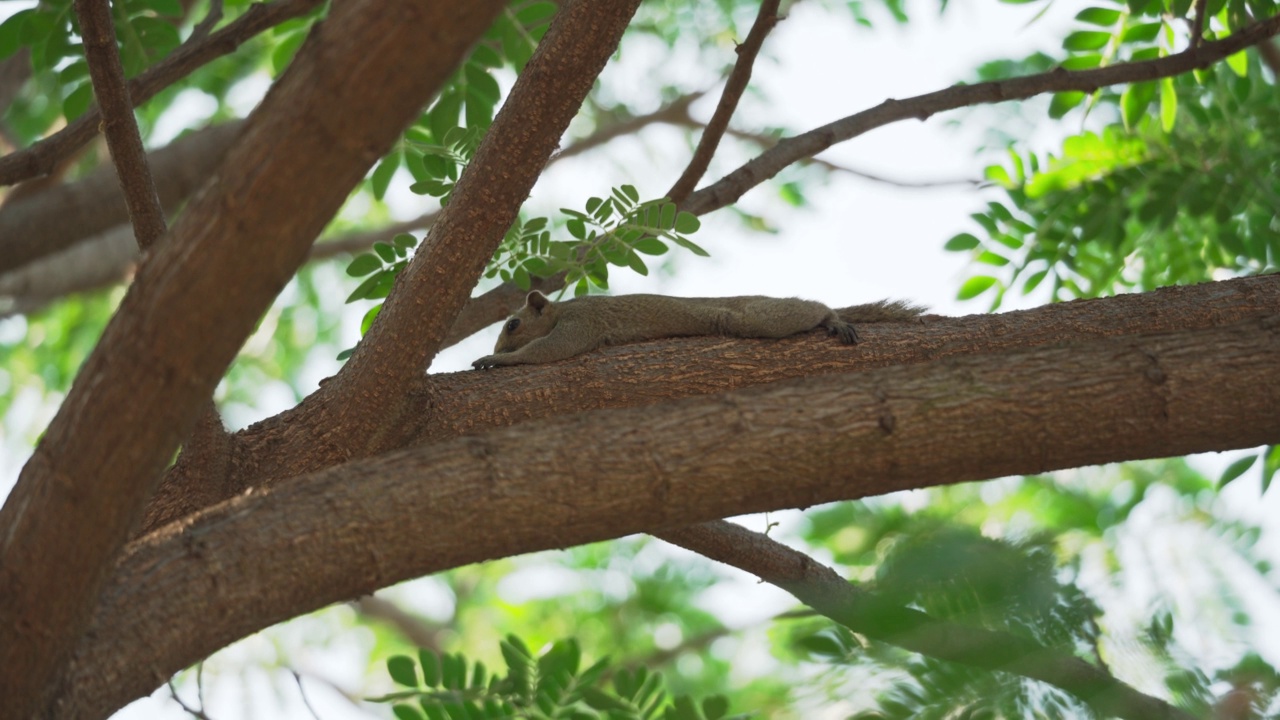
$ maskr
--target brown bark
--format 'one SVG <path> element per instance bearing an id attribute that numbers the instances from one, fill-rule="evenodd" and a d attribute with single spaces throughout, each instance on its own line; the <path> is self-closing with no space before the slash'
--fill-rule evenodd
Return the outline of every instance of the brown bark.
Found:
<path id="1" fill-rule="evenodd" d="M 99 590 L 162 471 L 260 314 L 301 264 L 312 241 L 375 160 L 382 155 L 444 80 L 503 3 L 498 1 L 441 3 L 420 1 L 389 7 L 343 2 L 315 32 L 248 122 L 217 176 L 175 225 L 172 242 L 163 244 L 144 265 L 0 512 L 0 586 L 0 668 L 0 694 L 15 717 L 29 717 L 42 702 L 70 649 L 82 633 Z"/>
<path id="2" fill-rule="evenodd" d="M 612 55 L 638 0 L 605 4 L 582 0 L 562 6 L 458 183 L 447 208 L 441 212 L 408 268 L 400 275 L 377 320 L 345 367 L 299 406 L 273 419 L 271 453 L 249 456 L 225 480 L 203 478 L 201 467 L 180 461 L 166 483 L 166 496 L 181 504 L 185 488 L 212 482 L 229 488 L 255 486 L 261 478 L 287 478 L 403 445 L 415 418 L 405 414 L 416 411 L 404 394 L 404 387 L 420 377 L 442 344 L 477 280 L 605 62 Z"/>
<path id="3" fill-rule="evenodd" d="M 955 318 L 928 316 L 913 324 L 865 325 L 858 330 L 865 340 L 854 348 L 832 342 L 820 333 L 772 342 L 718 338 L 685 338 L 609 348 L 559 363 L 490 371 L 427 375 L 412 379 L 402 390 L 410 419 L 401 430 L 404 445 L 428 442 L 515 423 L 589 409 L 641 406 L 694 395 L 703 395 L 804 376 L 906 364 L 1011 349 L 1082 341 L 1104 336 L 1204 328 L 1271 316 L 1280 311 L 1280 276 L 1273 275 L 1192 286 L 1163 288 L 1155 292 L 1051 305 L 1033 310 Z M 308 424 L 313 410 L 305 404 L 236 433 L 237 455 L 220 497 L 226 499 L 250 487 L 267 487 L 291 475 L 278 470 L 281 439 L 290 437 L 298 424 Z M 191 513 L 195 505 L 182 494 L 186 485 L 218 485 L 203 479 L 203 467 L 180 465 L 172 467 L 147 516 L 146 531 Z M 519 304 L 521 292 L 505 286 L 494 291 L 507 303 Z M 343 456 L 318 457 L 316 470 L 344 461 Z M 507 313 L 497 304 L 488 311 L 500 319 Z"/>
<path id="4" fill-rule="evenodd" d="M 281 620 L 409 578 L 491 558 L 694 524 L 735 514 L 795 507 L 920 487 L 1116 461 L 1254 446 L 1280 439 L 1280 375 L 1275 360 L 1280 344 L 1275 306 L 1264 319 L 1160 334 L 1108 336 L 1087 341 L 815 377 L 646 407 L 578 413 L 381 455 L 245 494 L 155 532 L 128 547 L 64 684 L 63 717 L 94 717 L 154 687 L 156 677 L 137 672 L 137 659 L 147 656 L 156 675 L 167 675 L 243 635 Z"/>
<path id="5" fill-rule="evenodd" d="M 155 187 L 138 127 L 132 111 L 133 107 L 116 43 L 116 34 L 110 6 L 97 0 L 76 0 L 74 6 L 80 29 L 94 95 L 102 117 L 100 127 L 105 137 L 139 247 L 144 250 L 153 246 L 166 232 L 167 224 Z"/>
<path id="6" fill-rule="evenodd" d="M 190 39 L 167 57 L 129 82 L 130 95 L 134 103 L 145 102 L 170 85 L 208 62 L 231 53 L 258 33 L 311 11 L 319 4 L 320 0 L 276 0 L 272 2 L 251 5 L 241 16 L 218 31 L 206 37 Z M 46 174 L 95 136 L 102 118 L 96 107 L 92 106 L 84 114 L 61 130 L 25 149 L 0 157 L 0 186 Z"/>
<path id="7" fill-rule="evenodd" d="M 39 259 L 52 255 L 128 221 L 128 213 L 124 204 L 114 168 L 103 166 L 81 180 L 47 189 L 0 208 L 0 273 L 6 273 Z M 215 126 L 192 133 L 149 155 L 148 159 L 158 183 L 157 188 L 161 206 L 171 212 L 211 176 L 243 125 L 237 121 Z"/>

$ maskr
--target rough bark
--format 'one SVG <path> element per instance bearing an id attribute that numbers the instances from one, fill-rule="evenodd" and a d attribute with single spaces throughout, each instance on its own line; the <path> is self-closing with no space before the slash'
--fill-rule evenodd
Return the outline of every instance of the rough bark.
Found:
<path id="1" fill-rule="evenodd" d="M 719 338 L 687 338 L 609 348 L 560 363 L 484 372 L 467 372 L 417 377 L 404 390 L 413 420 L 404 427 L 404 443 L 420 443 L 585 409 L 641 406 L 689 396 L 713 393 L 803 376 L 915 363 L 1000 350 L 1073 342 L 1115 335 L 1205 328 L 1280 314 L 1280 274 L 1190 286 L 1164 288 L 1154 292 L 1052 305 L 1026 311 L 952 318 L 928 316 L 913 324 L 868 325 L 859 329 L 865 340 L 854 348 L 834 343 L 820 333 L 773 342 Z M 266 487 L 288 476 L 268 473 L 283 437 L 310 412 L 306 404 L 237 433 L 235 467 L 227 476 L 219 499 L 228 498 L 250 487 Z M 192 480 L 182 476 L 202 469 L 179 465 L 172 469 L 148 514 L 147 530 L 186 515 L 200 505 L 183 496 L 181 488 Z M 495 291 L 507 303 L 519 303 L 520 292 L 501 288 Z M 499 318 L 505 314 L 497 304 L 490 311 Z M 341 461 L 341 457 L 329 457 L 324 467 Z"/>
<path id="2" fill-rule="evenodd" d="M 104 165 L 81 180 L 47 189 L 0 208 L 0 273 L 8 273 L 36 260 L 53 255 L 129 221 L 114 168 Z M 157 180 L 157 188 L 161 206 L 170 213 L 211 176 L 242 126 L 240 121 L 215 126 L 184 136 L 164 148 L 149 154 L 148 161 Z"/>
<path id="3" fill-rule="evenodd" d="M 382 155 L 444 80 L 502 5 L 500 1 L 441 3 L 421 1 L 386 5 L 338 4 L 327 22 L 317 27 L 291 66 L 254 113 L 220 171 L 174 227 L 172 241 L 162 245 L 144 265 L 0 512 L 0 586 L 0 668 L 0 694 L 15 717 L 29 717 L 51 687 L 51 682 L 85 626 L 99 590 L 166 465 L 259 316 L 300 265 L 313 239 L 376 159 Z"/>
<path id="4" fill-rule="evenodd" d="M 155 675 L 137 671 L 139 658 L 149 658 L 152 672 L 164 676 L 244 635 L 286 618 L 408 578 L 493 558 L 692 524 L 735 514 L 797 507 L 918 487 L 1118 461 L 1254 446 L 1280 439 L 1279 317 L 1273 309 L 1266 317 L 1218 327 L 1145 335 L 1131 335 L 810 378 L 638 408 L 578 413 L 394 452 L 244 494 L 149 535 L 130 546 L 102 597 L 89 633 L 78 649 L 59 715 L 93 718 L 154 687 Z"/>
<path id="5" fill-rule="evenodd" d="M 455 188 L 446 210 L 442 211 L 408 268 L 400 275 L 379 316 L 343 370 L 291 411 L 281 415 L 270 453 L 245 457 L 228 478 L 204 478 L 200 467 L 179 461 L 178 472 L 166 480 L 166 496 L 180 499 L 186 488 L 209 483 L 228 488 L 256 484 L 259 477 L 286 478 L 402 446 L 414 418 L 407 415 L 415 410 L 404 396 L 404 388 L 420 376 L 440 347 L 478 279 L 605 62 L 612 55 L 638 0 L 604 4 L 582 0 L 562 6 Z"/>

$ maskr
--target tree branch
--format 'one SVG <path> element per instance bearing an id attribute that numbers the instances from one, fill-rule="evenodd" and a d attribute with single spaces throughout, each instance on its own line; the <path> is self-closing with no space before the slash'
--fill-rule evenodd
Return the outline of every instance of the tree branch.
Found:
<path id="1" fill-rule="evenodd" d="M 311 243 L 375 159 L 387 151 L 502 6 L 501 0 L 442 3 L 404 0 L 392 10 L 355 3 L 336 4 L 329 21 L 316 27 L 296 58 L 256 110 L 216 176 L 174 225 L 174 242 L 162 243 L 144 264 L 0 512 L 0 587 L 0 686 L 9 713 L 25 718 L 58 694 L 49 684 L 85 627 L 100 588 L 166 466 L 254 324 L 302 262 Z M 421 40 L 428 29 L 435 42 Z M 225 292 L 232 281 L 238 292 Z"/>
<path id="2" fill-rule="evenodd" d="M 173 83 L 213 60 L 233 52 L 242 44 L 262 31 L 309 12 L 319 5 L 322 0 L 276 0 L 269 3 L 251 5 L 241 16 L 222 29 L 203 39 L 190 39 L 166 58 L 129 81 L 128 88 L 133 103 L 142 104 Z M 63 158 L 74 152 L 95 136 L 102 117 L 96 106 L 88 109 L 82 116 L 59 131 L 26 149 L 0 158 L 0 185 L 9 185 L 21 180 L 46 174 Z"/>
<path id="3" fill-rule="evenodd" d="M 956 86 L 899 101 L 890 99 L 877 106 L 799 135 L 781 140 L 773 147 L 714 183 L 693 193 L 681 208 L 700 215 L 731 205 L 750 189 L 772 177 L 789 165 L 874 129 L 900 120 L 914 118 L 922 121 L 939 112 L 973 105 L 1018 100 L 1049 92 L 1075 91 L 1092 92 L 1103 86 L 1169 77 L 1205 67 L 1280 33 L 1280 14 L 1243 29 L 1224 39 L 1189 48 L 1180 53 L 1149 61 L 1125 63 L 1090 70 L 1070 71 L 1059 68 L 1049 72 L 1012 79 Z"/>
<path id="4" fill-rule="evenodd" d="M 127 209 L 121 198 L 121 189 L 113 168 L 104 165 L 78 181 L 52 187 L 0 207 L 0 273 L 10 273 L 45 257 L 51 256 L 128 221 Z M 161 207 L 171 212 L 211 176 L 242 128 L 244 121 L 232 121 L 193 132 L 149 154 L 147 162 L 158 182 L 157 189 Z"/>
<path id="5" fill-rule="evenodd" d="M 100 0 L 76 0 L 74 4 L 94 94 L 102 117 L 100 126 L 105 136 L 139 248 L 144 251 L 152 246 L 165 234 L 167 227 L 147 161 L 119 55 L 110 5 Z"/>
<path id="6" fill-rule="evenodd" d="M 1189 46 L 1192 48 L 1199 47 L 1203 42 L 1203 36 L 1205 21 L 1205 13 L 1207 4 L 1207 0 L 1196 0 L 1190 39 Z"/>
<path id="7" fill-rule="evenodd" d="M 749 82 L 755 61 L 766 37 L 778 21 L 779 0 L 762 0 L 758 15 L 744 43 L 736 48 L 738 59 L 728 79 L 716 109 L 704 132 L 686 169 L 667 193 L 667 197 L 675 204 L 682 204 L 705 173 L 735 110 Z"/>
<path id="8" fill-rule="evenodd" d="M 1193 716 L 1157 698 L 1145 694 L 1075 656 L 1013 634 L 940 621 L 923 612 L 898 605 L 849 583 L 831 568 L 760 533 L 723 521 L 715 521 L 679 529 L 656 532 L 655 536 L 696 553 L 743 570 L 781 588 L 821 614 L 859 634 L 935 658 L 1040 680 L 1070 693 L 1105 716 L 1116 716 L 1133 720 L 1175 719 L 1193 720 Z"/>
<path id="9" fill-rule="evenodd" d="M 329 418 L 320 425 L 328 436 L 350 438 L 349 457 L 364 457 L 396 446 L 406 422 L 396 401 L 405 385 L 423 373 L 440 347 L 480 276 L 594 82 L 617 45 L 640 0 L 602 4 L 579 0 L 563 4 L 458 182 L 446 208 L 442 210 L 409 266 L 401 273 L 380 314 L 343 369 L 312 396 L 323 407 L 344 407 L 342 418 Z M 358 400 L 370 397 L 386 397 L 386 405 Z"/>
<path id="10" fill-rule="evenodd" d="M 689 525 L 735 514 L 801 506 L 934 485 L 1117 461 L 1255 446 L 1280 439 L 1280 379 L 1274 357 L 1280 351 L 1279 306 L 1271 305 L 1267 319 L 1179 332 L 1111 337 L 1085 342 L 818 377 L 645 407 L 579 413 L 385 454 L 239 496 L 132 543 L 107 589 L 62 688 L 60 716 L 76 717 L 108 711 L 154 687 L 155 679 L 137 671 L 137 658 L 147 657 L 160 675 L 171 673 L 233 640 L 286 618 L 408 578 L 497 557 Z"/>

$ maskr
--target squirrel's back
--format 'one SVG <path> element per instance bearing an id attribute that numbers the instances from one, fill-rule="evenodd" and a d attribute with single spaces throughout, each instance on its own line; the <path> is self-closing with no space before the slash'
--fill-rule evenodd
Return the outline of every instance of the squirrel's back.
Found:
<path id="1" fill-rule="evenodd" d="M 836 311 L 819 302 L 794 298 L 776 298 L 764 296 L 743 296 L 712 298 L 686 298 L 646 294 L 614 296 L 589 296 L 556 303 L 535 290 L 527 296 L 526 304 L 506 321 L 493 353 L 472 363 L 477 367 L 551 362 L 586 352 L 602 346 L 669 337 L 716 335 L 749 338 L 781 338 L 821 327 L 847 344 L 858 342 L 853 323 L 905 320 L 916 317 L 924 310 L 903 302 L 883 301 Z"/>

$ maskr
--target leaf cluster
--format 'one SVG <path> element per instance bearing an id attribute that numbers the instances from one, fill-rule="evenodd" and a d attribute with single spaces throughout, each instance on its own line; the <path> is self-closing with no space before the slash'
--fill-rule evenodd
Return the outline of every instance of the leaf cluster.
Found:
<path id="1" fill-rule="evenodd" d="M 1259 273 L 1275 268 L 1280 257 L 1280 234 L 1274 209 L 1280 189 L 1276 152 L 1280 150 L 1280 137 L 1272 130 L 1280 120 L 1280 108 L 1274 101 L 1274 85 L 1264 81 L 1253 62 L 1243 77 L 1227 67 L 1172 80 L 1179 97 L 1178 123 L 1167 132 L 1159 119 L 1149 115 L 1132 121 L 1129 130 L 1119 124 L 1067 138 L 1058 154 L 1040 156 L 1010 151 L 1009 163 L 988 167 L 987 175 L 1007 196 L 971 216 L 983 233 L 963 232 L 948 240 L 946 250 L 969 253 L 975 262 L 1003 272 L 975 274 L 963 284 L 958 297 L 969 300 L 993 289 L 992 306 L 997 308 L 1006 292 L 1016 287 L 1027 295 L 1049 278 L 1051 299 L 1058 300 L 1098 296 L 1128 289 L 1147 290 L 1170 284 L 1208 281 L 1218 272 Z"/>
<path id="2" fill-rule="evenodd" d="M 717 695 L 697 703 L 687 696 L 670 697 L 663 687 L 662 675 L 639 669 L 612 668 L 607 657 L 586 668 L 581 668 L 581 653 L 576 640 L 557 641 L 536 657 L 519 637 L 511 635 L 499 643 L 507 674 L 491 673 L 481 661 L 469 662 L 463 654 L 439 654 L 421 649 L 416 658 L 404 655 L 391 656 L 386 665 L 393 682 L 410 689 L 370 699 L 375 702 L 393 703 L 393 712 L 399 720 L 474 720 L 508 718 L 587 720 L 719 720 L 727 717 L 728 701 Z"/>

